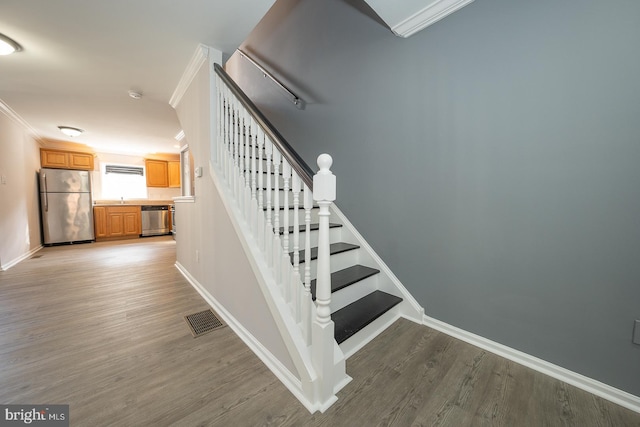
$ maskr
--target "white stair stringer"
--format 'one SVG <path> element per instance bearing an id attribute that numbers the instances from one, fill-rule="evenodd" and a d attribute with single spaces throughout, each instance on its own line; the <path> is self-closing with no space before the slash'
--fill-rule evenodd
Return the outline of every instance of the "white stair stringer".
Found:
<path id="1" fill-rule="evenodd" d="M 378 269 L 380 273 L 375 276 L 377 289 L 402 298 L 402 302 L 384 314 L 340 345 L 347 359 L 348 358 L 378 335 L 399 318 L 402 317 L 422 325 L 424 314 L 424 308 L 418 303 L 395 275 L 334 203 L 331 207 L 331 222 L 342 224 L 342 237 L 343 241 L 359 245 L 355 255 L 359 263 Z M 371 287 L 370 283 L 364 280 L 362 286 Z M 355 283 L 352 288 L 361 284 Z M 341 305 L 347 305 L 342 300 Z"/>
<path id="2" fill-rule="evenodd" d="M 345 363 L 345 357 L 336 342 L 334 346 L 334 395 L 326 401 L 320 401 L 319 384 L 320 378 L 313 365 L 310 348 L 306 343 L 299 325 L 292 314 L 289 306 L 282 296 L 279 285 L 276 280 L 272 270 L 267 264 L 258 243 L 251 231 L 249 224 L 244 220 L 238 203 L 218 167 L 210 162 L 209 166 L 210 174 L 249 262 L 290 356 L 297 370 L 296 373 L 276 371 L 273 367 L 283 367 L 276 357 L 266 349 L 261 354 L 257 354 L 261 359 L 266 358 L 271 362 L 266 364 L 283 383 L 301 402 L 311 413 L 319 410 L 323 412 L 337 400 L 335 394 L 352 379 L 346 374 Z M 292 380 L 292 373 L 299 381 Z"/>

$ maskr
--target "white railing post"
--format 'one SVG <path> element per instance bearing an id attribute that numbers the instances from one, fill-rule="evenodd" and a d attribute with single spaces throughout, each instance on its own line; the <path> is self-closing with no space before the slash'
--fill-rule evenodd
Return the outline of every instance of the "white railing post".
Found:
<path id="1" fill-rule="evenodd" d="M 329 207 L 336 198 L 336 178 L 330 170 L 332 159 L 329 154 L 323 154 L 318 157 L 317 164 L 320 169 L 313 179 L 313 197 L 319 206 L 319 233 L 316 284 L 316 317 L 313 322 L 312 335 L 312 355 L 315 367 L 321 379 L 318 396 L 322 402 L 328 401 L 333 395 L 334 381 L 334 361 L 333 357 L 334 345 L 334 324 L 331 318 L 330 304 L 331 300 L 331 281 L 329 225 Z"/>

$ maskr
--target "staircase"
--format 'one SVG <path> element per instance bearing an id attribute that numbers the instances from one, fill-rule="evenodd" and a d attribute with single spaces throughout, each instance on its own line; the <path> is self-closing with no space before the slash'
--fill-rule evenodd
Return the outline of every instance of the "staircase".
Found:
<path id="1" fill-rule="evenodd" d="M 363 336 L 356 336 L 360 331 L 381 317 L 377 324 L 388 324 L 397 318 L 397 312 L 386 313 L 403 301 L 402 297 L 380 290 L 381 272 L 374 261 L 370 260 L 363 265 L 358 261 L 367 258 L 366 253 L 357 242 L 357 239 L 346 230 L 342 223 L 330 222 L 330 244 L 329 248 L 331 269 L 331 318 L 335 325 L 335 340 L 348 357 L 369 341 L 370 333 L 363 332 Z M 311 242 L 317 244 L 319 225 L 317 218 L 318 206 L 313 206 L 312 211 L 312 221 L 309 228 Z M 275 176 L 279 181 L 279 200 L 283 202 L 279 209 L 284 212 L 284 180 L 281 173 L 271 173 L 272 181 L 271 190 L 275 185 Z M 311 277 L 316 277 L 318 246 L 312 246 L 310 250 Z M 289 201 L 288 213 L 290 225 L 294 223 L 294 212 L 291 190 L 286 195 Z M 312 300 L 316 301 L 316 278 L 310 282 Z M 298 228 L 302 240 L 307 229 L 303 225 Z M 305 250 L 300 250 L 300 264 L 305 262 Z M 279 236 L 285 236 L 285 227 L 279 227 Z M 289 252 L 290 262 L 294 265 L 294 252 Z M 299 213 L 299 223 L 304 223 L 303 213 Z M 293 234 L 295 226 L 289 226 L 287 232 Z M 348 342 L 351 337 L 356 337 Z"/>
<path id="2" fill-rule="evenodd" d="M 321 155 L 318 160 L 319 172 L 314 175 L 309 168 L 223 70 L 216 65 L 217 138 L 213 171 L 220 176 L 213 180 L 225 184 L 235 207 L 231 214 L 239 216 L 246 225 L 246 237 L 251 254 L 257 259 L 254 270 L 264 278 L 264 292 L 273 304 L 272 312 L 298 370 L 300 390 L 292 390 L 311 411 L 327 409 L 337 398 L 334 394 L 351 380 L 346 373 L 345 360 L 401 316 L 420 322 L 424 311 L 415 301 L 335 205 L 335 178 L 330 170 L 332 159 L 327 155 Z"/>

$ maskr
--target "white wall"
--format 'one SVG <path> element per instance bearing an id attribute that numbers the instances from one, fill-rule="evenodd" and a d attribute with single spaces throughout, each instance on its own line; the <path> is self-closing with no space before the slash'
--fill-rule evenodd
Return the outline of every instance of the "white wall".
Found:
<path id="1" fill-rule="evenodd" d="M 211 130 L 211 115 L 210 96 L 211 84 L 210 63 L 205 61 L 176 107 L 177 114 L 194 160 L 194 167 L 203 167 L 203 176 L 195 180 L 195 200 L 176 203 L 177 261 L 221 305 L 292 374 L 297 376 L 297 372 L 274 322 L 249 263 L 209 173 Z M 216 63 L 221 60 L 221 54 L 212 50 L 217 57 Z"/>
<path id="2" fill-rule="evenodd" d="M 0 102 L 0 259 L 0 269 L 6 269 L 38 250 L 41 246 L 37 176 L 40 162 L 39 153 L 39 145 L 28 129 Z"/>

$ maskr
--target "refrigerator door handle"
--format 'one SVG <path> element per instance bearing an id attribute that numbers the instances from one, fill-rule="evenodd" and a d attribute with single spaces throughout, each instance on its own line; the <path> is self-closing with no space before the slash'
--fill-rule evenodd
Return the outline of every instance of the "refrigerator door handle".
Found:
<path id="1" fill-rule="evenodd" d="M 44 194 L 44 206 L 45 212 L 48 212 L 48 199 L 47 180 L 46 173 L 43 173 Z"/>

